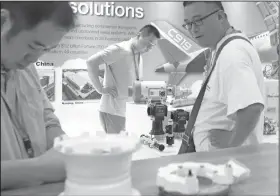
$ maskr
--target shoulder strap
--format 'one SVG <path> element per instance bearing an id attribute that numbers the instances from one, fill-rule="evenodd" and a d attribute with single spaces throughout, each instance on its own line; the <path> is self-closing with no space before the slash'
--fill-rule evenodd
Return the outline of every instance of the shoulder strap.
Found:
<path id="1" fill-rule="evenodd" d="M 195 102 L 192 110 L 190 116 L 189 120 L 187 124 L 187 127 L 185 131 L 185 134 L 190 137 L 192 135 L 192 131 L 198 114 L 203 98 L 206 90 L 206 88 L 212 73 L 216 65 L 217 60 L 223 48 L 230 42 L 237 39 L 242 39 L 250 43 L 251 44 L 249 40 L 241 36 L 232 36 L 224 41 L 218 49 L 214 58 L 213 62 L 213 66 L 209 74 L 206 79 L 202 85 L 201 89 Z"/>
<path id="2" fill-rule="evenodd" d="M 250 41 L 244 37 L 240 36 L 233 36 L 229 38 L 224 41 L 218 49 L 215 56 L 213 63 L 213 67 L 210 73 L 208 78 L 207 79 L 209 80 L 211 74 L 214 69 L 215 65 L 216 67 L 216 62 L 223 48 L 230 42 L 237 39 L 241 39 L 248 42 L 248 43 L 252 45 Z"/>

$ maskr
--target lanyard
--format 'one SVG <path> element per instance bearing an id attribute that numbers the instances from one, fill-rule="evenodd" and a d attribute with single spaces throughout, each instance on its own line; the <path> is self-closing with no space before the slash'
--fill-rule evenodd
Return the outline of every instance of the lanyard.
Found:
<path id="1" fill-rule="evenodd" d="M 135 72 L 136 80 L 139 81 L 139 68 L 140 58 L 140 54 L 138 54 L 138 60 L 137 58 L 138 62 L 137 60 L 138 63 L 136 63 L 136 55 L 133 48 L 131 47 L 133 53 L 134 67 Z"/>
<path id="2" fill-rule="evenodd" d="M 4 91 L 2 90 L 5 90 L 1 88 L 1 96 L 4 101 L 5 104 L 9 114 L 9 116 L 14 125 L 16 130 L 20 136 L 22 140 L 26 151 L 29 158 L 33 158 L 34 156 L 34 149 L 33 149 L 31 141 L 27 133 L 21 125 L 20 127 L 20 124 L 18 120 L 16 115 L 12 112 L 10 105 L 11 107 L 11 105 L 8 100 Z M 2 73 L 1 72 L 3 78 L 4 77 Z M 2 84 L 2 81 L 1 82 Z"/>

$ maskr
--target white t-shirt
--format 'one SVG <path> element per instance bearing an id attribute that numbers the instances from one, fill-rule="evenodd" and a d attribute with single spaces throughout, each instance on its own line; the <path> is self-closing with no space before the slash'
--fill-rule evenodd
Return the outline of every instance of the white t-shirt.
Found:
<path id="1" fill-rule="evenodd" d="M 201 137 L 206 137 L 207 134 L 198 134 L 200 133 L 209 131 L 213 129 L 219 129 L 227 131 L 232 131 L 235 124 L 235 116 L 237 111 L 255 103 L 260 103 L 265 105 L 265 94 L 264 77 L 263 77 L 261 61 L 255 48 L 243 39 L 238 39 L 232 41 L 224 47 L 217 60 L 216 66 L 210 78 L 198 116 L 195 125 L 194 134 L 194 138 L 198 144 L 206 138 L 200 138 Z M 245 143 L 248 144 L 256 144 L 262 141 L 264 121 L 264 112 L 263 110 L 259 121 L 254 130 Z M 236 35 L 245 36 L 239 32 L 238 34 L 231 34 L 225 37 L 218 43 L 217 48 L 219 47 L 226 38 Z"/>
<path id="2" fill-rule="evenodd" d="M 126 103 L 128 99 L 128 87 L 132 85 L 133 81 L 135 81 L 136 77 L 135 66 L 135 62 L 134 58 L 138 58 L 132 54 L 134 53 L 131 48 L 131 40 L 128 41 L 125 41 L 120 43 L 109 46 L 103 50 L 98 53 L 105 63 L 106 64 L 104 77 L 103 84 L 104 87 L 111 87 L 116 86 L 118 93 L 118 97 L 114 98 L 110 95 L 102 95 L 100 102 L 100 107 L 99 111 L 111 114 L 126 117 Z M 141 59 L 138 66 L 136 61 L 136 67 L 141 67 Z"/>

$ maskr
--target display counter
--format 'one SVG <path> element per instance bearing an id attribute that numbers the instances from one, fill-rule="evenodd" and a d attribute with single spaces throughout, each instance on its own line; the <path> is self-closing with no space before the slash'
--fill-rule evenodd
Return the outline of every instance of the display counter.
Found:
<path id="1" fill-rule="evenodd" d="M 55 104 L 56 113 L 59 118 L 61 122 L 62 127 L 66 134 L 70 136 L 77 136 L 84 132 L 88 132 L 92 133 L 96 131 L 102 130 L 99 120 L 98 107 L 99 105 L 97 101 L 92 103 L 76 104 L 59 106 Z M 152 127 L 152 122 L 150 118 L 147 114 L 147 105 L 143 104 L 136 104 L 130 101 L 127 105 L 127 116 L 126 127 L 127 131 L 131 132 L 135 134 L 140 137 L 143 134 L 149 134 Z M 147 146 L 142 146 L 133 156 L 133 160 L 139 160 L 143 159 L 154 158 L 162 156 L 174 155 L 178 152 L 181 142 L 177 140 L 172 147 L 168 147 L 162 152 L 157 151 L 156 149 L 152 149 Z M 191 107 L 186 107 L 186 110 L 191 110 Z M 169 108 L 169 112 L 173 109 Z M 166 124 L 167 117 L 164 123 Z"/>
<path id="2" fill-rule="evenodd" d="M 57 104 L 53 106 L 56 108 L 56 114 L 59 118 L 61 122 L 63 128 L 65 132 L 71 136 L 76 136 L 83 132 L 89 132 L 103 129 L 102 128 L 99 119 L 99 114 L 98 110 L 99 106 L 99 102 L 91 102 L 80 104 L 59 105 Z M 136 134 L 140 136 L 142 134 L 146 134 L 150 132 L 152 125 L 151 118 L 147 114 L 147 104 L 136 104 L 133 102 L 127 102 L 127 115 L 126 128 L 127 130 Z M 182 107 L 182 109 L 186 109 L 187 111 L 191 111 L 192 105 L 187 107 Z M 170 107 L 169 107 L 169 116 L 171 111 L 175 109 Z M 168 118 L 165 118 L 164 125 L 166 124 Z"/>
<path id="3" fill-rule="evenodd" d="M 233 185 L 230 191 L 229 196 L 235 195 L 242 196 L 255 195 L 253 196 L 262 195 L 278 195 L 278 174 L 277 170 L 278 166 L 278 156 L 279 152 L 277 144 L 263 144 L 255 146 L 250 146 L 219 150 L 207 153 L 203 152 L 178 155 L 144 160 L 132 161 L 132 178 L 133 186 L 140 191 L 141 195 L 154 196 L 158 195 L 158 189 L 156 186 L 156 176 L 158 168 L 173 162 L 179 163 L 187 161 L 206 162 L 217 164 L 221 163 L 222 164 L 233 158 L 246 165 L 251 171 L 251 176 L 245 180 Z M 13 195 L 30 196 L 57 196 L 64 190 L 64 183 L 56 183 L 54 184 L 49 184 L 1 192 L 1 195 L 9 196 Z"/>
<path id="4" fill-rule="evenodd" d="M 98 111 L 98 103 L 97 102 L 93 103 L 88 103 L 73 105 L 68 105 L 56 106 L 57 110 L 56 112 L 61 122 L 63 130 L 70 136 L 75 136 L 79 135 L 83 132 L 93 132 L 102 129 L 100 125 Z M 151 131 L 152 125 L 152 121 L 147 114 L 147 105 L 143 104 L 136 104 L 130 101 L 127 105 L 127 118 L 126 127 L 127 131 L 131 132 L 139 136 L 143 134 L 147 134 Z M 138 152 L 133 155 L 133 160 L 138 160 L 151 158 L 155 158 L 163 156 L 176 155 L 179 149 L 181 142 L 177 140 L 172 147 L 166 147 L 163 152 L 159 152 L 158 150 L 149 148 L 148 146 L 142 146 Z M 264 137 L 264 142 L 269 143 L 278 143 L 278 136 L 273 135 Z M 190 106 L 188 107 L 183 107 L 188 111 L 190 111 L 192 107 Z M 169 112 L 174 109 L 169 108 Z M 166 125 L 167 118 L 164 122 Z"/>

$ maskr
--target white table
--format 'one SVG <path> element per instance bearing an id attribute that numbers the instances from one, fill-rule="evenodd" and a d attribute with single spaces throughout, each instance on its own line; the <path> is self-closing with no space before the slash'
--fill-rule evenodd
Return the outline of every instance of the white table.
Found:
<path id="1" fill-rule="evenodd" d="M 62 127 L 67 134 L 71 136 L 75 136 L 79 135 L 83 132 L 93 132 L 101 130 L 98 114 L 98 103 L 85 103 L 87 104 L 71 105 L 64 105 L 57 108 L 57 114 L 61 122 Z M 152 127 L 152 122 L 150 118 L 147 114 L 147 106 L 131 103 L 127 103 L 127 122 L 126 126 L 127 130 L 139 136 L 143 134 L 149 134 Z M 162 152 L 157 151 L 159 150 L 149 148 L 148 146 L 143 145 L 133 156 L 133 160 L 145 159 L 158 157 L 163 156 L 175 155 L 178 151 L 181 143 L 177 140 L 172 147 L 168 147 Z M 278 143 L 278 136 L 264 136 L 264 143 Z M 191 107 L 185 107 L 184 109 L 191 111 Z M 172 111 L 172 108 L 169 108 L 169 111 Z M 178 107 L 173 109 L 179 109 Z"/>
<path id="2" fill-rule="evenodd" d="M 135 160 L 140 160 L 144 159 L 161 157 L 166 156 L 177 155 L 178 152 L 181 144 L 181 140 L 175 140 L 173 145 L 171 146 L 169 146 L 165 143 L 164 142 L 160 142 L 160 143 L 165 145 L 165 149 L 162 151 L 160 151 L 154 148 L 151 148 L 146 145 L 142 145 L 140 149 L 134 153 L 132 159 Z"/>

